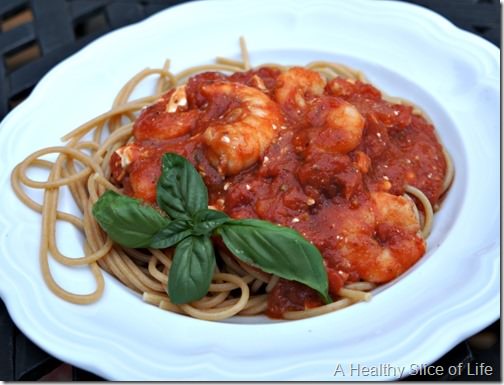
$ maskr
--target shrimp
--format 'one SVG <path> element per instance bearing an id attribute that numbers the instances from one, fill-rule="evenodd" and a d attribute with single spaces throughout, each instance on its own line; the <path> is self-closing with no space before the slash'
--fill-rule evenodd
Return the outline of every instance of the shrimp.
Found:
<path id="1" fill-rule="evenodd" d="M 185 86 L 179 86 L 166 94 L 156 103 L 144 109 L 134 124 L 133 133 L 136 140 L 160 139 L 163 140 L 178 137 L 186 134 L 192 131 L 196 127 L 198 116 L 198 111 L 194 109 L 189 110 Z"/>
<path id="2" fill-rule="evenodd" d="M 420 225 L 413 201 L 403 196 L 398 196 L 383 192 L 372 192 L 370 201 L 355 210 L 348 210 L 347 214 L 353 211 L 350 215 L 342 216 L 343 222 L 336 238 L 338 242 L 338 254 L 350 262 L 361 278 L 369 282 L 380 283 L 388 282 L 402 274 L 416 262 L 425 253 L 426 245 L 420 231 Z"/>
<path id="3" fill-rule="evenodd" d="M 305 124 L 318 129 L 311 132 L 316 134 L 313 139 L 313 145 L 325 152 L 345 154 L 357 147 L 361 140 L 365 124 L 365 120 L 356 107 L 348 102 L 338 97 L 324 95 L 326 81 L 318 72 L 298 67 L 294 67 L 279 75 L 275 92 L 275 99 L 282 107 L 288 116 L 295 116 L 304 115 L 306 119 Z"/>
<path id="4" fill-rule="evenodd" d="M 156 202 L 157 187 L 157 182 L 161 174 L 161 159 L 166 152 L 176 153 L 189 159 L 193 159 L 189 154 L 194 154 L 197 143 L 193 141 L 183 139 L 178 142 L 158 141 L 154 140 L 150 141 L 128 143 L 113 152 L 110 159 L 110 163 L 111 180 L 118 185 L 123 187 L 126 194 L 145 202 L 152 203 Z"/>
<path id="5" fill-rule="evenodd" d="M 226 110 L 220 115 L 216 121 L 211 122 L 203 133 L 203 141 L 206 146 L 207 157 L 212 165 L 223 175 L 233 175 L 252 165 L 260 159 L 266 150 L 278 135 L 278 130 L 283 122 L 281 113 L 277 105 L 266 95 L 260 90 L 237 83 L 221 81 L 202 86 L 202 92 L 209 100 L 209 110 L 214 110 L 212 104 L 222 104 L 223 99 L 227 105 Z"/>
<path id="6" fill-rule="evenodd" d="M 353 150 L 360 144 L 362 137 L 365 124 L 365 120 L 356 107 L 350 103 L 339 98 L 335 97 L 324 96 L 319 98 L 310 108 L 309 116 L 310 124 L 315 127 L 323 127 L 318 131 L 318 135 L 313 139 L 311 144 L 324 152 L 345 154 Z"/>
<path id="7" fill-rule="evenodd" d="M 114 183 L 122 184 L 126 191 L 132 196 L 147 202 L 155 203 L 156 199 L 156 181 L 160 174 L 160 158 L 153 149 L 145 147 L 136 143 L 131 143 L 118 148 L 112 155 L 110 159 L 111 176 Z"/>
<path id="8" fill-rule="evenodd" d="M 323 94 L 326 82 L 318 72 L 299 67 L 293 67 L 278 76 L 277 82 L 277 86 L 274 93 L 276 101 L 281 105 L 288 115 L 296 116 L 304 112 L 307 107 L 307 100 L 314 96 L 319 96 Z"/>

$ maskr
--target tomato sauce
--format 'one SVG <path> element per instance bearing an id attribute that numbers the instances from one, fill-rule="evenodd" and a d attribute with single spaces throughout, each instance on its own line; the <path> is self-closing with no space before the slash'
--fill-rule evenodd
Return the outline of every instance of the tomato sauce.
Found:
<path id="1" fill-rule="evenodd" d="M 356 268 L 341 252 L 349 242 L 361 242 L 363 251 L 367 246 L 366 240 L 351 237 L 353 231 L 358 232 L 367 225 L 370 192 L 382 191 L 401 196 L 409 183 L 423 191 L 433 205 L 440 200 L 447 165 L 433 126 L 423 117 L 415 113 L 410 106 L 386 101 L 379 90 L 369 84 L 337 78 L 327 82 L 323 95 L 307 101 L 313 107 L 305 114 L 289 108 L 282 108 L 283 123 L 275 140 L 265 151 L 260 161 L 235 175 L 224 176 L 208 161 L 201 134 L 209 124 L 223 118 L 226 112 L 238 107 L 234 98 L 223 95 L 209 103 L 208 97 L 202 92 L 203 86 L 217 80 L 231 81 L 258 88 L 275 101 L 275 89 L 278 85 L 279 70 L 271 67 L 228 76 L 210 72 L 191 77 L 186 86 L 187 104 L 179 107 L 176 114 L 185 114 L 175 123 L 184 129 L 183 135 L 166 134 L 174 124 L 167 115 L 165 107 L 173 91 L 168 92 L 158 103 L 148 108 L 141 114 L 134 127 L 135 148 L 131 163 L 124 167 L 121 158 L 115 153 L 111 160 L 112 174 L 115 182 L 124 187 L 126 193 L 151 203 L 155 203 L 155 186 L 160 173 L 160 158 L 164 152 L 176 152 L 188 158 L 202 175 L 209 190 L 210 204 L 236 218 L 258 218 L 294 228 L 317 247 L 323 256 L 328 273 L 330 292 L 334 299 L 345 283 L 359 281 L 361 278 Z M 342 100 L 347 101 L 357 108 L 365 121 L 362 138 L 357 147 L 343 153 L 321 151 L 314 143 L 328 143 L 337 139 L 338 130 L 328 130 L 319 117 Z M 298 310 L 321 305 L 321 300 L 314 291 L 298 283 L 280 280 L 268 298 L 268 315 L 279 319 L 286 310 Z M 376 245 L 383 244 L 378 225 L 369 241 Z M 400 233 L 399 229 L 392 228 L 391 232 Z"/>

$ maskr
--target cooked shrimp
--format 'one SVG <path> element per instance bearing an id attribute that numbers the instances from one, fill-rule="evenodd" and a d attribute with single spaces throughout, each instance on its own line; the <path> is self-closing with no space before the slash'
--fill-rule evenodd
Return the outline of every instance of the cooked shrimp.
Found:
<path id="1" fill-rule="evenodd" d="M 425 242 L 421 235 L 419 219 L 413 202 L 408 198 L 401 196 L 397 196 L 384 192 L 373 192 L 370 201 L 351 213 L 347 220 L 342 217 L 345 223 L 341 224 L 340 232 L 337 236 L 339 255 L 347 259 L 362 279 L 370 282 L 385 283 L 399 276 L 415 263 L 425 252 Z"/>
<path id="2" fill-rule="evenodd" d="M 277 80 L 277 87 L 275 91 L 275 100 L 289 113 L 299 114 L 305 110 L 307 106 L 307 99 L 313 96 L 319 96 L 323 94 L 326 82 L 318 72 L 299 67 L 293 67 L 280 75 Z"/>
<path id="3" fill-rule="evenodd" d="M 313 140 L 312 145 L 321 149 L 326 152 L 345 154 L 354 149 L 358 146 L 361 140 L 365 124 L 365 120 L 355 106 L 337 97 L 321 97 L 310 107 L 310 123 L 316 127 L 325 127 L 318 131 L 318 135 Z"/>
<path id="4" fill-rule="evenodd" d="M 129 143 L 116 150 L 111 156 L 110 163 L 112 180 L 117 183 L 123 184 L 127 184 L 122 186 L 134 197 L 145 201 L 154 203 L 156 200 L 156 194 L 155 183 L 160 173 L 160 162 L 152 158 L 154 151 L 136 143 Z"/>
<path id="5" fill-rule="evenodd" d="M 188 110 L 188 105 L 185 86 L 180 86 L 164 95 L 159 101 L 143 110 L 134 125 L 133 134 L 136 140 L 161 139 L 161 140 L 175 138 L 189 133 L 196 126 L 198 115 L 198 110 Z"/>
<path id="6" fill-rule="evenodd" d="M 365 119 L 354 105 L 338 97 L 323 95 L 326 82 L 318 72 L 298 67 L 294 67 L 278 76 L 275 98 L 288 116 L 298 116 L 302 113 L 305 118 L 305 124 L 315 128 L 309 135 L 315 134 L 310 140 L 313 146 L 324 152 L 328 152 L 345 154 L 357 147 L 361 140 L 365 123 Z"/>
<path id="7" fill-rule="evenodd" d="M 252 165 L 262 157 L 265 151 L 277 136 L 278 130 L 282 123 L 282 115 L 277 105 L 260 90 L 237 83 L 221 81 L 202 86 L 202 93 L 209 98 L 209 109 L 212 109 L 212 103 L 218 104 L 219 100 L 226 99 L 228 108 L 216 121 L 210 123 L 203 134 L 203 140 L 207 148 L 207 156 L 212 165 L 223 175 L 233 175 Z"/>
<path id="8" fill-rule="evenodd" d="M 193 153 L 196 143 L 185 140 L 179 143 L 152 141 L 137 142 L 129 143 L 117 149 L 111 156 L 110 163 L 112 180 L 122 186 L 127 194 L 135 198 L 151 203 L 156 203 L 156 188 L 158 179 L 161 174 L 161 160 L 163 155 L 168 152 L 176 153 L 190 159 L 189 153 Z M 179 144 L 184 143 L 184 148 Z"/>
<path id="9" fill-rule="evenodd" d="M 399 227 L 404 230 L 409 232 L 416 233 L 420 231 L 420 225 L 418 215 L 413 201 L 409 198 L 405 196 L 398 196 L 385 192 L 374 192 L 370 194 L 374 205 L 374 211 L 377 223 L 382 224 Z"/>

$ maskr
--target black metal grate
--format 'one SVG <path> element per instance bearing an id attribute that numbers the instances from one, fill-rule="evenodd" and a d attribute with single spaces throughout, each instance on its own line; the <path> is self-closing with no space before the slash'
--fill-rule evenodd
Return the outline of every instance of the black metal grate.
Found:
<path id="1" fill-rule="evenodd" d="M 0 0 L 0 107 L 0 121 L 7 112 L 29 95 L 34 86 L 52 67 L 96 38 L 110 31 L 143 19 L 160 10 L 188 0 Z M 66 371 L 64 379 L 90 381 L 101 379 L 88 372 L 66 365 L 42 351 L 27 339 L 14 325 L 7 313 L 4 304 L 0 300 L 0 380 L 38 380 L 56 368 L 60 371 Z M 501 43 L 501 8 L 499 0 L 403 0 L 429 8 L 443 15 L 459 27 L 485 38 L 499 47 Z M 461 363 L 485 361 L 497 370 L 492 377 L 458 377 L 463 380 L 500 380 L 500 322 L 496 322 L 483 332 L 460 344 L 433 365 L 447 366 Z M 453 379 L 445 377 L 438 378 L 415 376 L 411 380 Z M 52 375 L 51 380 L 59 379 Z"/>
<path id="2" fill-rule="evenodd" d="M 42 76 L 58 63 L 96 38 L 110 31 L 143 19 L 160 10 L 185 1 L 177 0 L 114 1 L 106 0 L 0 0 L 0 54 L 2 58 L 0 65 L 0 78 L 2 82 L 0 88 L 0 118 L 27 96 Z"/>

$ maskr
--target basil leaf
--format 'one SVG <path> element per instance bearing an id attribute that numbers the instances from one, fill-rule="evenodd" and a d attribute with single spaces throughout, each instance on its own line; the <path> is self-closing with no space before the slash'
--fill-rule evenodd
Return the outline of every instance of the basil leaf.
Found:
<path id="1" fill-rule="evenodd" d="M 195 214 L 193 218 L 194 222 L 193 233 L 195 235 L 210 235 L 213 230 L 222 224 L 227 222 L 231 220 L 226 214 L 220 211 L 209 209 L 204 209 L 199 211 Z"/>
<path id="2" fill-rule="evenodd" d="M 195 236 L 191 236 L 181 241 L 176 248 L 169 274 L 168 287 L 168 292 L 171 302 L 175 304 L 185 304 L 202 298 L 208 291 L 215 267 L 215 257 L 213 245 L 209 237 Z"/>
<path id="3" fill-rule="evenodd" d="M 208 208 L 208 192 L 201 176 L 188 160 L 181 156 L 173 153 L 165 153 L 162 159 L 162 173 L 157 185 L 157 204 L 174 219 L 190 219 L 197 211 Z"/>
<path id="4" fill-rule="evenodd" d="M 163 228 L 169 224 L 169 219 L 163 216 L 152 207 L 142 203 L 140 201 L 133 198 L 118 194 L 112 191 L 107 191 L 100 197 L 94 205 L 92 211 L 95 218 L 102 228 L 110 237 L 114 241 L 123 246 L 131 248 L 139 248 L 149 246 L 152 238 Z"/>
<path id="5" fill-rule="evenodd" d="M 158 232 L 152 239 L 150 243 L 150 247 L 158 249 L 167 248 L 172 246 L 176 244 L 185 238 L 191 235 L 192 231 L 192 223 L 187 220 L 179 219 L 172 221 L 165 227 Z"/>
<path id="6" fill-rule="evenodd" d="M 300 282 L 318 291 L 327 303 L 332 302 L 328 292 L 328 280 L 322 257 L 318 249 L 305 239 L 296 231 L 292 229 L 275 225 L 269 222 L 252 219 L 237 220 L 223 224 L 218 230 L 225 244 L 234 255 L 243 261 L 264 271 L 286 279 Z"/>

